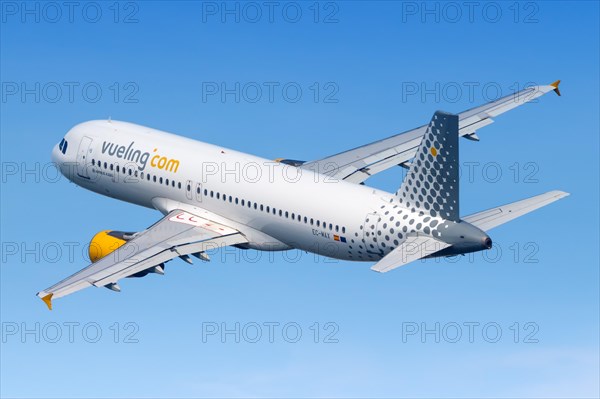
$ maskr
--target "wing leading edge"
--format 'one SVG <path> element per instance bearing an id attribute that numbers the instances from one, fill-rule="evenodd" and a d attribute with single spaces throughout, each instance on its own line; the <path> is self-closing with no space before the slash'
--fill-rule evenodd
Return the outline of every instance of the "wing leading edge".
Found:
<path id="1" fill-rule="evenodd" d="M 101 287 L 106 286 L 112 289 L 116 286 L 118 280 L 155 267 L 176 257 L 184 257 L 190 254 L 200 254 L 210 249 L 237 244 L 246 243 L 247 239 L 237 230 L 180 210 L 173 210 L 159 221 L 108 255 L 78 272 L 37 294 L 47 305 L 52 310 L 52 299 L 58 298 L 91 286 Z"/>
<path id="2" fill-rule="evenodd" d="M 413 158 L 428 125 L 424 125 L 415 129 L 318 160 L 305 163 L 299 167 L 327 175 L 332 178 L 357 183 L 361 183 L 373 175 L 395 166 L 405 164 Z M 548 85 L 543 85 L 531 87 L 480 106 L 467 110 L 459 114 L 459 135 L 474 140 L 479 140 L 476 134 L 477 130 L 494 122 L 495 117 L 533 100 L 551 91 L 560 95 L 558 88 L 560 80 Z"/>

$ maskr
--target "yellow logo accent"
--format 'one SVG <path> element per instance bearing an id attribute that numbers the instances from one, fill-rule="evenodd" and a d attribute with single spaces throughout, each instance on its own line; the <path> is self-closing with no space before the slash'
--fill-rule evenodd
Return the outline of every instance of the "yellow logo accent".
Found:
<path id="1" fill-rule="evenodd" d="M 172 172 L 176 173 L 180 164 L 179 160 L 173 159 L 168 158 L 157 154 L 152 157 L 150 163 L 151 166 L 162 170 L 163 169 Z M 152 153 L 157 152 L 157 148 L 155 148 Z"/>
<path id="2" fill-rule="evenodd" d="M 434 157 L 437 156 L 437 151 L 435 147 L 431 147 L 430 151 L 431 153 Z"/>

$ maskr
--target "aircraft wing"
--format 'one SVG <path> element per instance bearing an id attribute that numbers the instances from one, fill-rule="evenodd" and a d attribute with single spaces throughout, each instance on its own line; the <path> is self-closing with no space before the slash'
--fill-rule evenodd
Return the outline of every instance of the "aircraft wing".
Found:
<path id="1" fill-rule="evenodd" d="M 209 249 L 243 243 L 248 241 L 239 231 L 223 225 L 180 210 L 173 210 L 156 223 L 144 231 L 137 234 L 130 240 L 114 251 L 71 276 L 37 294 L 47 305 L 51 309 L 51 300 L 64 296 L 91 286 L 101 287 L 106 286 L 118 291 L 117 281 L 121 279 L 158 266 L 176 257 L 201 253 Z"/>
<path id="2" fill-rule="evenodd" d="M 449 244 L 428 236 L 415 235 L 408 238 L 403 243 L 381 259 L 378 263 L 371 267 L 372 270 L 382 273 L 384 273 L 414 261 L 431 255 L 449 246 Z"/>
<path id="3" fill-rule="evenodd" d="M 570 194 L 562 191 L 555 190 L 549 192 L 516 202 L 473 214 L 461 219 L 483 230 L 487 231 L 491 229 L 549 204 L 569 195 Z"/>
<path id="4" fill-rule="evenodd" d="M 332 178 L 357 183 L 361 183 L 373 175 L 397 165 L 406 166 L 414 156 L 428 125 L 424 125 L 415 129 L 318 160 L 305 163 L 299 166 L 303 169 L 308 169 L 328 176 Z M 553 91 L 560 95 L 558 88 L 560 80 L 548 85 L 543 85 L 531 87 L 488 103 L 465 111 L 459 114 L 459 135 L 476 141 L 480 140 L 475 133 L 479 129 L 493 123 L 495 117 L 522 105 L 547 93 Z"/>

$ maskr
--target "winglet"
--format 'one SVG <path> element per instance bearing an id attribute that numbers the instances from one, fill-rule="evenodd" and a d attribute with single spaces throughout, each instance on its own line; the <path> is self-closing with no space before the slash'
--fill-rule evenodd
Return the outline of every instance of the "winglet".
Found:
<path id="1" fill-rule="evenodd" d="M 52 310 L 52 303 L 51 301 L 53 294 L 51 293 L 41 298 L 47 306 L 49 310 Z"/>
<path id="2" fill-rule="evenodd" d="M 559 80 L 556 81 L 550 84 L 550 86 L 554 87 L 554 91 L 558 96 L 562 96 L 561 95 L 559 88 L 559 85 L 561 81 Z"/>

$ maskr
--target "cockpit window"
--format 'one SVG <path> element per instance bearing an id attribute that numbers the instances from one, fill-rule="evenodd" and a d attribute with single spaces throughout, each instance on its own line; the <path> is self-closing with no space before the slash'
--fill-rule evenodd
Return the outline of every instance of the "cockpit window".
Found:
<path id="1" fill-rule="evenodd" d="M 68 142 L 63 138 L 59 144 L 59 148 L 62 153 L 65 154 L 67 150 Z"/>

